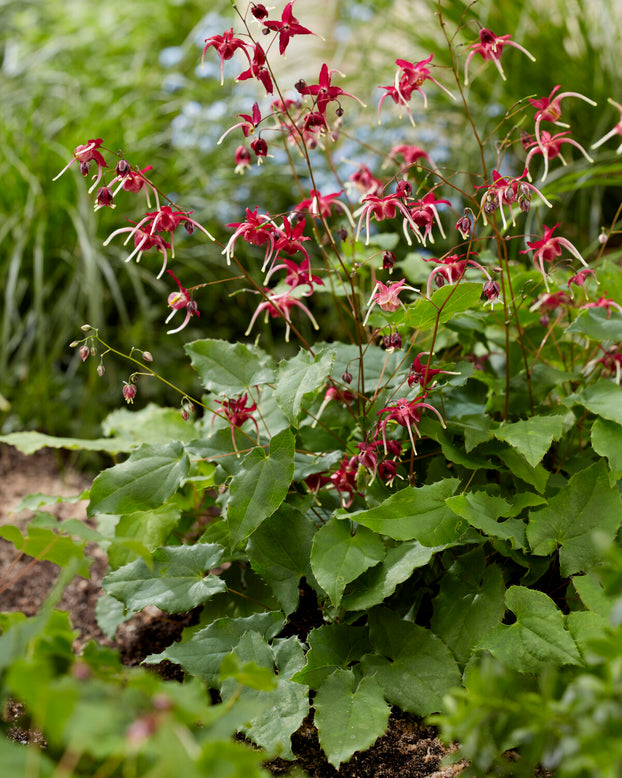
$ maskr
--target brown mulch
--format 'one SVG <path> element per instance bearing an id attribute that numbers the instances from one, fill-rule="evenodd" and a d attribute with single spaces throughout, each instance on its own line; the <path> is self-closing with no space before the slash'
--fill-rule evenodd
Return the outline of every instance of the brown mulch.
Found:
<path id="1" fill-rule="evenodd" d="M 450 778 L 461 771 L 460 764 L 442 768 L 439 761 L 447 753 L 433 728 L 426 726 L 417 718 L 394 709 L 387 732 L 368 751 L 357 753 L 337 770 L 326 761 L 317 738 L 317 731 L 310 716 L 291 739 L 298 767 L 314 778 Z M 159 652 L 179 638 L 184 628 L 196 622 L 199 613 L 171 615 L 154 608 L 147 608 L 119 627 L 114 642 L 106 637 L 98 627 L 95 616 L 95 605 L 101 593 L 101 582 L 106 570 L 106 555 L 94 544 L 87 549 L 93 560 L 89 580 L 78 577 L 65 589 L 59 608 L 69 612 L 73 627 L 80 633 L 75 642 L 76 653 L 91 639 L 118 649 L 125 665 L 138 665 L 149 654 Z M 48 495 L 76 496 L 90 485 L 89 479 L 64 464 L 57 452 L 45 450 L 27 457 L 7 445 L 0 445 L 0 526 L 8 523 L 23 527 L 32 515 L 29 511 L 15 511 L 25 495 L 38 492 Z M 37 562 L 26 556 L 20 556 L 13 545 L 0 538 L 0 611 L 21 611 L 28 616 L 34 615 L 51 590 L 60 570 L 50 562 Z M 10 736 L 19 742 L 42 742 L 40 733 L 19 726 L 23 709 L 14 702 L 11 717 L 16 722 Z M 86 522 L 86 502 L 46 506 L 46 510 L 61 519 L 77 518 Z M 158 671 L 170 680 L 181 680 L 183 674 L 178 666 L 163 662 Z M 293 763 L 277 759 L 265 765 L 276 775 L 286 775 Z"/>

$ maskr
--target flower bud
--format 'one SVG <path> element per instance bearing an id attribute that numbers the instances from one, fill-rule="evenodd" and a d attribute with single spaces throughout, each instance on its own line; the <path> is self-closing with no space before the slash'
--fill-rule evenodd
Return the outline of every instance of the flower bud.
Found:
<path id="1" fill-rule="evenodd" d="M 268 151 L 268 147 L 267 142 L 261 137 L 257 138 L 250 144 L 252 149 L 258 158 L 267 156 Z"/>
<path id="2" fill-rule="evenodd" d="M 105 372 L 105 368 L 103 364 L 100 364 L 97 368 L 97 374 L 101 377 L 103 376 Z"/>
<path id="3" fill-rule="evenodd" d="M 194 231 L 195 227 L 193 223 L 189 221 L 185 221 L 184 223 L 184 227 L 187 233 L 187 234 L 191 235 Z"/>
<path id="4" fill-rule="evenodd" d="M 132 404 L 137 393 L 137 389 L 136 385 L 124 382 L 124 385 L 122 391 L 123 397 L 128 404 Z"/>
<path id="5" fill-rule="evenodd" d="M 91 344 L 89 351 L 89 352 L 91 356 L 96 356 L 98 352 L 97 349 L 97 347 L 93 344 Z"/>
<path id="6" fill-rule="evenodd" d="M 85 332 L 89 331 L 90 330 L 94 328 L 89 324 L 83 324 L 80 329 Z"/>
<path id="7" fill-rule="evenodd" d="M 336 109 L 335 113 L 338 118 L 341 118 L 344 114 L 344 109 L 340 106 Z"/>
<path id="8" fill-rule="evenodd" d="M 113 197 L 113 193 L 110 187 L 102 187 L 98 189 L 96 196 L 96 201 L 98 206 L 103 207 L 107 206 L 108 207 L 114 208 Z"/>
<path id="9" fill-rule="evenodd" d="M 74 340 L 69 345 L 70 348 L 74 348 L 78 346 L 79 342 L 80 341 Z"/>
<path id="10" fill-rule="evenodd" d="M 343 242 L 348 237 L 348 233 L 346 229 L 345 228 L 341 228 L 337 231 L 337 235 Z"/>
<path id="11" fill-rule="evenodd" d="M 117 176 L 124 177 L 128 175 L 131 171 L 131 167 L 129 163 L 125 159 L 121 159 L 117 164 L 115 170 Z"/>
<path id="12" fill-rule="evenodd" d="M 404 198 L 410 196 L 412 193 L 412 186 L 407 180 L 403 179 L 397 183 L 396 190 L 396 196 Z"/>
<path id="13" fill-rule="evenodd" d="M 349 384 L 352 382 L 353 378 L 352 374 L 347 370 L 342 374 L 342 379 L 345 383 Z"/>
<path id="14" fill-rule="evenodd" d="M 486 297 L 488 301 L 493 302 L 498 299 L 500 292 L 500 286 L 496 281 L 492 280 L 488 280 L 483 287 L 483 293 Z"/>
<path id="15" fill-rule="evenodd" d="M 397 349 L 401 349 L 402 345 L 402 339 L 399 333 L 395 332 L 387 336 L 383 336 L 382 342 L 385 349 L 389 352 L 391 352 Z"/>
<path id="16" fill-rule="evenodd" d="M 394 252 L 387 250 L 383 252 L 382 257 L 383 262 L 382 267 L 383 270 L 389 270 L 390 274 L 392 272 L 396 259 Z"/>
<path id="17" fill-rule="evenodd" d="M 85 344 L 84 344 L 80 347 L 79 352 L 80 356 L 83 362 L 87 359 L 90 353 L 90 351 L 89 347 Z"/>
<path id="18" fill-rule="evenodd" d="M 182 409 L 181 412 L 181 416 L 184 421 L 188 421 L 190 415 L 186 409 Z"/>
<path id="19" fill-rule="evenodd" d="M 530 210 L 531 202 L 532 198 L 531 195 L 520 195 L 518 199 L 519 209 L 520 207 L 521 212 L 526 213 Z"/>
<path id="20" fill-rule="evenodd" d="M 269 15 L 266 7 L 262 4 L 252 4 L 251 13 L 256 19 L 261 20 L 265 18 Z"/>
<path id="21" fill-rule="evenodd" d="M 146 362 L 151 362 L 153 361 L 153 357 L 150 351 L 144 351 L 142 355 L 143 360 Z"/>
<path id="22" fill-rule="evenodd" d="M 470 236 L 472 228 L 472 221 L 466 210 L 465 210 L 464 214 L 457 222 L 455 226 L 456 230 L 460 233 L 463 239 L 466 240 Z"/>
<path id="23" fill-rule="evenodd" d="M 598 237 L 598 241 L 600 245 L 604 245 L 607 243 L 608 237 L 604 227 Z"/>
<path id="24" fill-rule="evenodd" d="M 299 79 L 295 84 L 294 86 L 297 91 L 301 93 L 303 93 L 307 86 L 307 82 L 303 79 Z"/>

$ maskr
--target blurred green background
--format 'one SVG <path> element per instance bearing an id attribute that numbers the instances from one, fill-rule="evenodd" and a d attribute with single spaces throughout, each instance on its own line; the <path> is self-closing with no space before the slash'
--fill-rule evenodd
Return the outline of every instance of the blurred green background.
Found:
<path id="1" fill-rule="evenodd" d="M 31 2 L 0 2 L 0 140 L 0 290 L 0 430 L 37 429 L 53 434 L 95 435 L 107 411 L 119 406 L 127 367 L 107 359 L 105 377 L 97 377 L 95 359 L 82 366 L 76 349 L 68 348 L 85 322 L 97 327 L 111 344 L 127 351 L 132 346 L 153 352 L 157 369 L 190 392 L 200 391 L 182 353 L 182 343 L 200 337 L 240 337 L 258 300 L 252 295 L 227 296 L 241 284 L 207 286 L 196 297 L 202 315 L 180 334 L 166 337 L 167 295 L 175 289 L 169 277 L 156 281 L 160 255 L 145 254 L 140 264 L 123 262 L 128 253 L 118 237 L 106 248 L 102 244 L 109 233 L 145 212 L 143 196 L 120 195 L 117 209 L 95 212 L 75 163 L 56 183 L 51 181 L 71 158 L 74 147 L 92 138 L 103 138 L 105 147 L 122 150 L 133 164 L 153 166 L 153 180 L 224 243 L 230 233 L 225 224 L 241 220 L 246 205 L 279 213 L 301 199 L 279 155 L 241 177 L 234 175 L 233 152 L 243 138 L 238 130 L 217 147 L 217 138 L 260 98 L 251 83 L 234 84 L 241 63 L 227 63 L 224 86 L 220 86 L 220 62 L 212 49 L 200 67 L 204 38 L 230 28 L 235 22 L 229 2 L 206 4 L 174 0 L 148 4 L 140 0 L 111 0 L 96 7 L 86 0 Z M 281 72 L 287 88 L 301 76 L 313 82 L 323 60 L 347 74 L 342 87 L 360 96 L 369 106 L 364 114 L 346 100 L 340 157 L 344 177 L 354 170 L 353 160 L 366 163 L 380 176 L 382 157 L 359 144 L 381 147 L 385 155 L 395 143 L 417 144 L 428 150 L 437 165 L 458 170 L 478 170 L 477 149 L 465 139 L 464 115 L 433 84 L 427 89 L 431 107 L 425 113 L 415 97 L 417 128 L 398 119 L 396 107 L 386 100 L 380 125 L 375 121 L 379 86 L 393 83 L 396 56 L 416 62 L 434 51 L 437 65 L 450 64 L 438 21 L 436 2 L 327 0 L 321 4 L 298 0 L 294 11 L 302 22 L 321 32 L 323 38 L 301 39 Z M 502 84 L 492 64 L 472 61 L 469 97 L 474 117 L 486 135 L 513 102 L 549 94 L 555 85 L 588 95 L 600 105 L 595 109 L 576 99 L 563 102 L 564 119 L 572 125 L 574 137 L 587 147 L 619 121 L 619 112 L 607 103 L 607 96 L 622 101 L 616 93 L 620 11 L 614 0 L 482 1 L 469 6 L 458 0 L 441 0 L 449 36 L 462 24 L 453 41 L 462 63 L 482 24 L 500 35 L 509 34 L 537 57 L 536 64 L 509 47 L 502 56 L 508 84 Z M 553 165 L 549 191 L 555 191 L 566 236 L 584 249 L 595 244 L 601 225 L 611 221 L 621 200 L 622 169 L 613 139 L 600 149 L 596 166 L 589 167 L 578 153 L 569 154 L 576 162 L 563 169 Z M 198 233 L 187 236 L 176 235 L 177 259 L 169 265 L 187 287 L 231 277 L 217 246 Z M 140 401 L 180 402 L 156 381 L 141 381 Z M 337 190 L 329 179 L 318 159 L 318 175 L 324 193 Z M 437 67 L 433 75 L 455 91 L 448 73 Z M 505 162 L 519 174 L 524 152 L 517 147 L 517 160 Z M 270 333 L 262 335 L 262 345 L 271 348 Z M 283 331 L 275 330 L 275 345 Z"/>

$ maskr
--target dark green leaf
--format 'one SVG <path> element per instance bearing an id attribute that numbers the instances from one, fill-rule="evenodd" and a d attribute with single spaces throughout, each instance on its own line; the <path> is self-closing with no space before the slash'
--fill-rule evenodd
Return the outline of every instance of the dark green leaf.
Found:
<path id="1" fill-rule="evenodd" d="M 192 546 L 164 547 L 157 549 L 153 556 L 153 569 L 149 568 L 143 559 L 139 559 L 106 575 L 102 583 L 103 589 L 125 604 L 128 610 L 139 611 L 148 605 L 153 605 L 167 612 L 176 613 L 184 612 L 204 603 L 215 594 L 226 589 L 224 581 L 209 572 L 211 568 L 217 566 L 221 558 L 223 549 L 215 544 L 197 544 Z"/>
<path id="2" fill-rule="evenodd" d="M 443 697 L 452 688 L 459 685 L 461 676 L 455 660 L 447 646 L 432 632 L 411 622 L 403 621 L 398 615 L 387 609 L 378 608 L 371 611 L 369 619 L 371 641 L 377 653 L 364 656 L 361 663 L 365 675 L 375 674 L 389 701 L 404 710 L 420 716 L 443 709 Z"/>
<path id="3" fill-rule="evenodd" d="M 292 480 L 294 469 L 294 450 L 295 438 L 288 428 L 271 438 L 269 454 L 259 447 L 255 448 L 244 458 L 242 471 L 232 479 L 230 489 L 231 496 L 227 506 L 227 515 L 232 539 L 235 544 L 248 537 L 268 517 L 279 507 L 287 495 Z"/>
<path id="4" fill-rule="evenodd" d="M 588 468 L 577 473 L 550 499 L 548 507 L 530 513 L 527 537 L 534 554 L 549 555 L 560 545 L 560 569 L 563 576 L 569 576 L 587 569 L 601 558 L 602 553 L 594 538 L 595 532 L 612 541 L 622 521 L 622 502 L 618 488 L 610 486 L 605 462 L 601 460 Z"/>
<path id="5" fill-rule="evenodd" d="M 567 328 L 567 332 L 572 333 L 578 333 L 586 336 L 593 340 L 600 341 L 613 341 L 617 343 L 622 340 L 622 313 L 616 310 L 610 311 L 600 307 L 594 307 L 582 311 L 572 324 Z"/>
<path id="6" fill-rule="evenodd" d="M 501 569 L 495 564 L 486 567 L 483 551 L 479 548 L 458 559 L 441 579 L 440 590 L 433 603 L 434 610 L 431 625 L 433 630 L 453 652 L 460 663 L 464 665 L 470 657 L 474 646 L 494 627 L 501 622 L 504 611 L 504 599 L 505 589 Z"/>
<path id="7" fill-rule="evenodd" d="M 253 386 L 274 382 L 274 369 L 267 354 L 256 347 L 252 348 L 244 344 L 212 339 L 205 339 L 186 344 L 184 348 L 190 356 L 192 365 L 200 375 L 204 387 L 211 392 L 224 394 L 230 397 L 249 389 Z"/>
<path id="8" fill-rule="evenodd" d="M 383 561 L 368 570 L 347 586 L 340 605 L 346 610 L 365 610 L 381 603 L 395 591 L 396 587 L 410 577 L 414 569 L 426 566 L 434 554 L 445 548 L 444 546 L 434 547 L 426 547 L 415 541 L 401 543 L 388 550 Z"/>
<path id="9" fill-rule="evenodd" d="M 145 444 L 132 454 L 127 461 L 102 472 L 94 481 L 90 494 L 90 501 L 87 512 L 90 517 L 99 513 L 118 514 L 125 514 L 157 508 L 176 492 L 188 474 L 189 470 L 189 460 L 181 443 L 175 442 L 164 445 L 152 446 Z"/>
<path id="10" fill-rule="evenodd" d="M 365 653 L 370 650 L 367 628 L 341 624 L 328 624 L 312 630 L 309 635 L 308 640 L 309 650 L 307 654 L 307 662 L 305 667 L 293 676 L 293 680 L 309 686 L 316 691 L 321 685 L 336 668 L 348 668 L 351 663 L 358 660 Z"/>
<path id="11" fill-rule="evenodd" d="M 580 664 L 581 660 L 578 649 L 570 633 L 565 629 L 563 615 L 545 593 L 518 586 L 511 586 L 506 593 L 506 606 L 516 615 L 516 622 L 510 625 L 500 624 L 492 629 L 478 644 L 477 649 L 487 650 L 509 667 L 525 673 L 537 672 L 547 664 Z"/>
<path id="12" fill-rule="evenodd" d="M 314 700 L 314 706 L 316 711 L 315 720 L 318 731 L 320 743 L 330 763 L 337 768 L 357 751 L 362 751 L 370 747 L 386 731 L 390 709 L 384 698 L 383 691 L 377 680 L 372 677 L 364 677 L 357 685 L 352 670 L 337 669 L 327 678 L 318 691 Z"/>
<path id="13" fill-rule="evenodd" d="M 317 530 L 311 521 L 301 513 L 283 503 L 250 537 L 246 548 L 252 568 L 267 581 L 287 614 L 295 611 L 299 600 L 299 583 L 302 576 L 310 576 L 310 559 L 313 537 Z"/>
<path id="14" fill-rule="evenodd" d="M 385 552 L 384 545 L 380 536 L 364 527 L 359 527 L 356 533 L 352 534 L 350 522 L 332 518 L 318 530 L 314 537 L 311 555 L 311 566 L 316 579 L 329 596 L 333 605 L 338 606 L 346 584 L 352 581 L 369 568 L 382 560 Z"/>
<path id="15" fill-rule="evenodd" d="M 416 488 L 408 487 L 392 495 L 377 507 L 367 510 L 348 514 L 348 518 L 380 534 L 387 535 L 396 540 L 418 540 L 423 546 L 433 547 L 457 542 L 466 529 L 465 523 L 461 520 L 447 507 L 445 500 L 452 495 L 460 482 L 456 479 L 446 479 L 435 483 Z"/>
<path id="16" fill-rule="evenodd" d="M 334 351 L 322 349 L 318 354 L 312 356 L 307 352 L 301 351 L 291 359 L 283 360 L 279 365 L 274 393 L 276 401 L 292 424 L 297 424 L 302 410 L 304 400 L 313 396 L 322 388 L 326 386 L 326 380 L 331 371 L 331 367 L 334 359 Z"/>
<path id="17" fill-rule="evenodd" d="M 416 329 L 426 329 L 434 326 L 438 316 L 439 323 L 446 323 L 455 316 L 478 305 L 482 294 L 482 284 L 464 281 L 456 285 L 447 285 L 434 292 L 429 300 L 424 298 L 419 299 L 414 305 L 409 308 L 405 318 L 405 323 L 409 326 Z"/>
<path id="18" fill-rule="evenodd" d="M 220 676 L 219 672 L 221 663 L 225 655 L 231 652 L 245 632 L 256 631 L 267 640 L 275 637 L 283 628 L 285 621 L 282 612 L 267 612 L 242 618 L 232 619 L 227 617 L 218 619 L 205 627 L 188 630 L 185 639 L 180 643 L 174 643 L 161 653 L 148 656 L 144 661 L 156 664 L 166 659 L 178 664 L 187 672 L 199 678 L 213 688 L 218 688 Z"/>
<path id="19" fill-rule="evenodd" d="M 532 468 L 536 467 L 549 449 L 553 440 L 560 440 L 562 433 L 562 416 L 535 416 L 526 420 L 513 423 L 507 423 L 492 432 L 496 438 L 508 443 L 522 454 Z"/>

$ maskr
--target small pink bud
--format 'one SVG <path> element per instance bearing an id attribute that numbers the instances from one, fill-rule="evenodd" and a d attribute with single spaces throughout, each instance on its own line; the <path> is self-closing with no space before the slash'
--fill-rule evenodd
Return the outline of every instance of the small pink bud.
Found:
<path id="1" fill-rule="evenodd" d="M 347 370 L 342 374 L 342 379 L 345 383 L 349 384 L 352 382 L 353 378 L 352 374 Z"/>
<path id="2" fill-rule="evenodd" d="M 182 409 L 181 412 L 181 416 L 184 421 L 186 421 L 188 420 L 190 415 L 186 409 Z"/>
<path id="3" fill-rule="evenodd" d="M 146 362 L 152 362 L 153 358 L 152 354 L 148 351 L 144 351 L 142 355 L 143 360 Z"/>
<path id="4" fill-rule="evenodd" d="M 83 362 L 87 359 L 90 353 L 90 350 L 88 346 L 84 344 L 80 347 L 79 352 L 81 358 Z"/>

